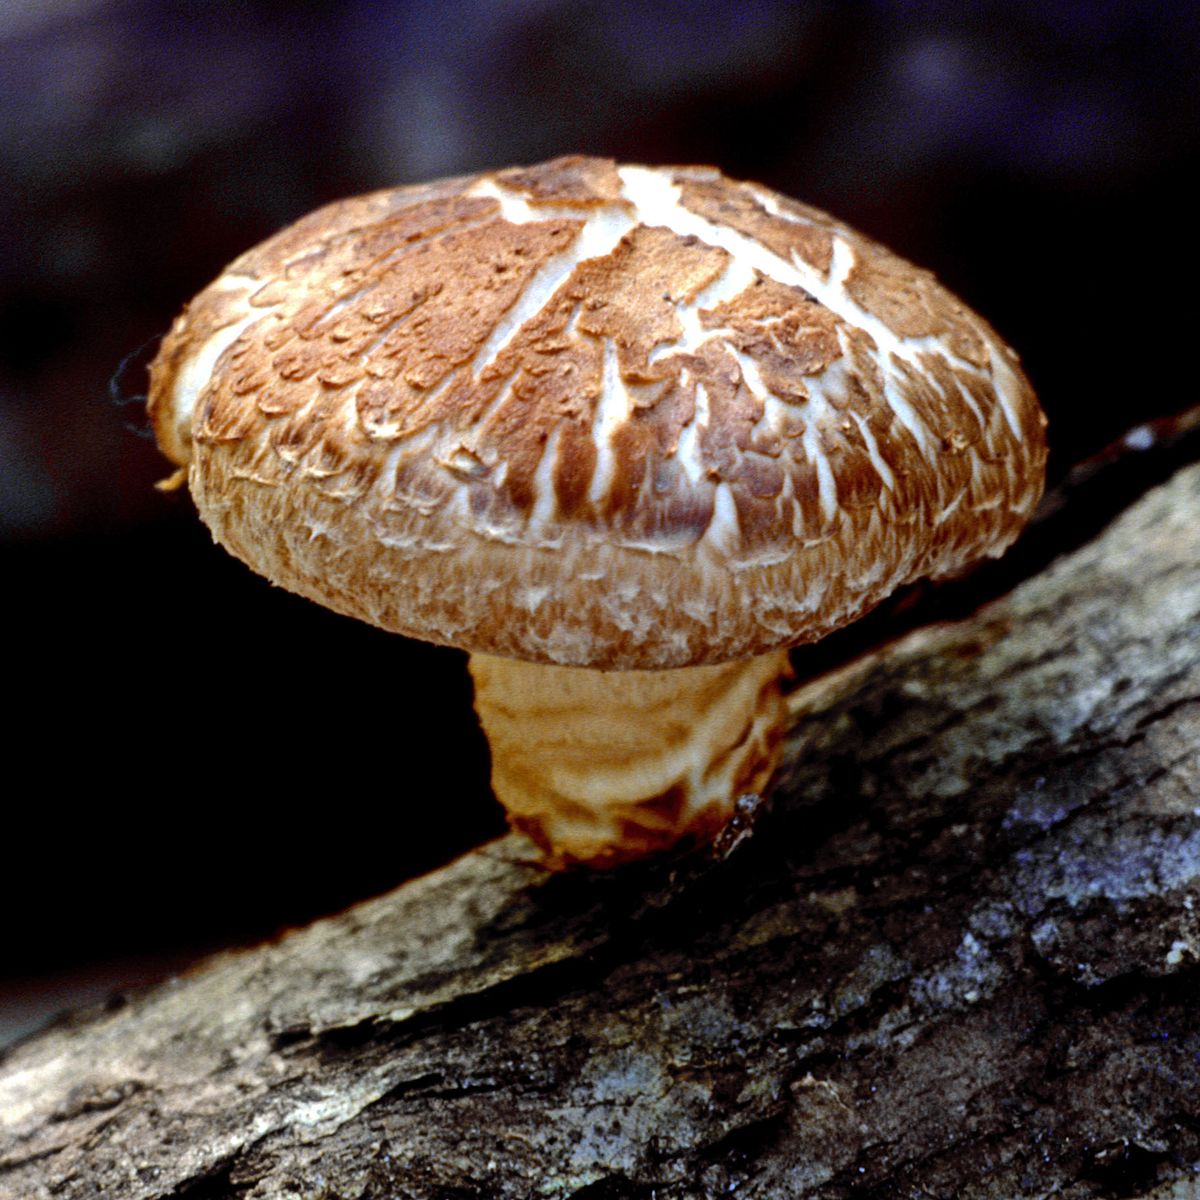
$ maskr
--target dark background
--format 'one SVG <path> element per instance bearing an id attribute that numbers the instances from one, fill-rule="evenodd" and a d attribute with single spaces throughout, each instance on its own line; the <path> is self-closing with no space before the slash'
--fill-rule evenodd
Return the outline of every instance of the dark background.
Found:
<path id="1" fill-rule="evenodd" d="M 0 505 L 7 640 L 6 796 L 0 821 L 1 1038 L 49 1007 L 163 973 L 204 948 L 261 937 L 391 886 L 500 830 L 462 658 L 364 628 L 270 587 L 211 544 L 184 492 L 165 497 L 151 487 L 169 468 L 139 431 L 140 408 L 113 404 L 145 391 L 144 361 L 180 306 L 239 252 L 321 203 L 364 190 L 583 150 L 642 162 L 707 161 L 830 210 L 936 272 L 1019 348 L 1051 419 L 1053 479 L 1134 424 L 1190 405 L 1198 325 L 1195 170 L 1200 153 L 1200 4 L 1080 0 L 1031 4 L 933 0 L 866 2 L 547 0 L 219 4 L 130 0 L 9 0 L 0 11 Z"/>

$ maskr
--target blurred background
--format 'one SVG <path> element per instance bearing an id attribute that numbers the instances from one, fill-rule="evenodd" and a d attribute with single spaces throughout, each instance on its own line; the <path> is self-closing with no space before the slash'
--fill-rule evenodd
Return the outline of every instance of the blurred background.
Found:
<path id="1" fill-rule="evenodd" d="M 271 588 L 211 544 L 186 495 L 152 489 L 169 469 L 143 434 L 144 365 L 180 306 L 240 252 L 318 205 L 369 189 L 581 151 L 644 162 L 709 162 L 828 209 L 934 271 L 1017 346 L 1050 414 L 1054 478 L 1134 425 L 1196 402 L 1187 362 L 1200 327 L 1195 172 L 1200 156 L 1200 6 L 1192 0 L 1044 0 L 1040 4 L 973 0 L 655 0 L 375 0 L 177 3 L 166 0 L 5 0 L 0 10 L 0 512 L 8 639 L 5 798 L 0 816 L 0 1041 L 33 1027 L 55 1009 L 162 976 L 210 948 L 253 941 L 393 886 L 500 831 L 461 656 L 388 637 Z"/>

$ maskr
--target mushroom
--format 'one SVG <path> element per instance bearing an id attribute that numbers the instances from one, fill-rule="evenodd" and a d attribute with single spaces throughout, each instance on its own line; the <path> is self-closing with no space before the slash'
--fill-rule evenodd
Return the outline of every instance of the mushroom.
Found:
<path id="1" fill-rule="evenodd" d="M 479 716 L 492 748 L 494 788 L 514 824 L 534 837 L 549 864 L 611 864 L 720 832 L 741 796 L 767 788 L 784 730 L 788 646 L 822 637 L 865 613 L 900 585 L 1003 552 L 1020 531 L 1042 492 L 1045 419 L 1012 350 L 934 279 L 826 214 L 708 167 L 645 167 L 574 157 L 351 198 L 315 212 L 240 257 L 179 316 L 151 368 L 150 411 L 162 450 L 176 463 L 216 540 L 276 584 L 390 631 L 469 650 Z"/>

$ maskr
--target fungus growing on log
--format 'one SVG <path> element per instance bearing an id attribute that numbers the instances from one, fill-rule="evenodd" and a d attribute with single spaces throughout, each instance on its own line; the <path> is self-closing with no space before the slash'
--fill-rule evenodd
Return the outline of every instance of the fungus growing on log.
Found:
<path id="1" fill-rule="evenodd" d="M 469 650 L 479 715 L 493 751 L 493 785 L 513 824 L 532 834 L 550 864 L 612 864 L 720 833 L 740 797 L 768 786 L 783 729 L 787 647 L 819 638 L 864 614 L 900 585 L 1004 552 L 1042 493 L 1045 419 L 1013 353 L 984 322 L 925 273 L 823 213 L 708 167 L 644 167 L 576 157 L 350 198 L 317 211 L 238 258 L 176 321 L 151 369 L 150 411 L 158 437 L 218 542 L 276 584 L 390 631 Z"/>

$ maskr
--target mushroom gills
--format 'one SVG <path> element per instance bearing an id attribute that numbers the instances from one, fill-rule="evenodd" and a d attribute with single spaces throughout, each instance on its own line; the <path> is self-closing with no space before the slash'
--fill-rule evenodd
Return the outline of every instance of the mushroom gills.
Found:
<path id="1" fill-rule="evenodd" d="M 777 763 L 787 715 L 780 685 L 790 672 L 786 649 L 742 661 L 657 671 L 606 671 L 532 663 L 480 654 L 470 656 L 477 711 L 492 751 L 492 784 L 513 825 L 532 837 L 553 867 L 577 863 L 606 866 L 670 848 L 683 840 L 710 842 L 729 821 L 739 796 L 764 790 Z"/>

